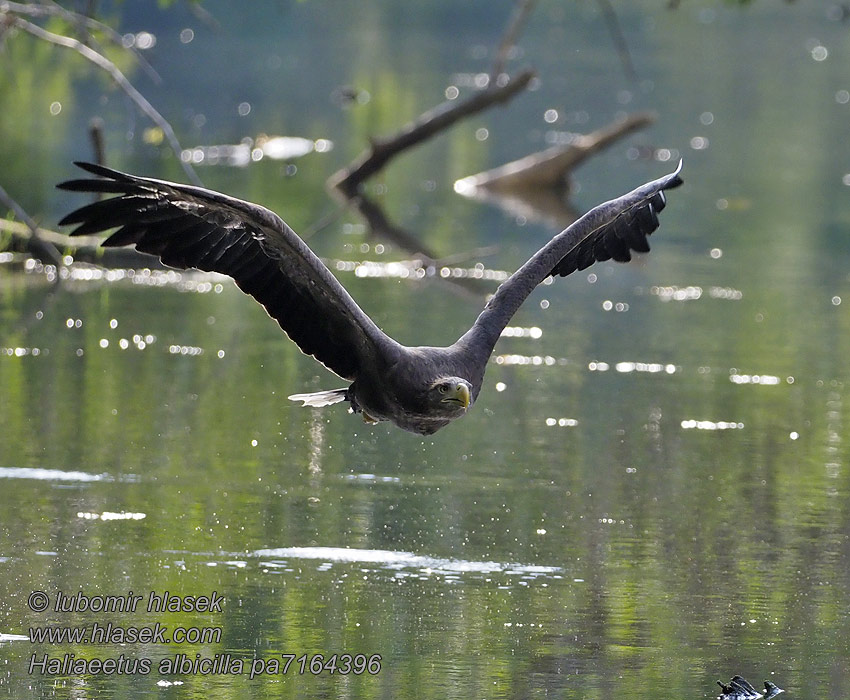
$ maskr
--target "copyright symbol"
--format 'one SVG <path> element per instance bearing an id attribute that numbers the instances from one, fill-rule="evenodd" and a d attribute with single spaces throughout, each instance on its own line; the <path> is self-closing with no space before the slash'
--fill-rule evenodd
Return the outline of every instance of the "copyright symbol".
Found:
<path id="1" fill-rule="evenodd" d="M 35 612 L 41 612 L 47 609 L 49 602 L 49 598 L 47 594 L 42 591 L 33 591 L 28 598 L 28 605 L 31 610 Z"/>

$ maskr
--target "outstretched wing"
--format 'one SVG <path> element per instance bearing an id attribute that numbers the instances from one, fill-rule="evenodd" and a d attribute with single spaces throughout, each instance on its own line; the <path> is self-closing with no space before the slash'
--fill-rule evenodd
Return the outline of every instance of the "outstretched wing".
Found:
<path id="1" fill-rule="evenodd" d="M 644 185 L 621 197 L 599 205 L 575 222 L 548 245 L 567 251 L 550 272 L 552 276 L 566 276 L 575 271 L 585 269 L 594 263 L 612 259 L 618 262 L 628 262 L 631 258 L 631 252 L 649 252 L 648 236 L 659 227 L 658 215 L 666 205 L 664 190 L 675 188 L 683 183 L 680 174 L 682 166 L 681 161 L 673 173 Z"/>
<path id="2" fill-rule="evenodd" d="M 233 278 L 241 290 L 255 298 L 298 346 L 341 377 L 354 380 L 365 363 L 375 363 L 395 352 L 398 346 L 365 314 L 329 270 L 284 221 L 268 209 L 206 189 L 131 175 L 93 164 L 77 163 L 80 168 L 101 177 L 66 181 L 57 186 L 66 190 L 120 195 L 84 206 L 68 214 L 59 225 L 80 224 L 70 235 L 84 235 L 119 228 L 103 242 L 104 246 L 134 245 L 140 251 L 156 255 L 167 265 L 181 269 L 192 268 L 223 273 Z"/>
<path id="3" fill-rule="evenodd" d="M 631 260 L 631 251 L 645 252 L 649 250 L 647 237 L 659 226 L 657 214 L 664 208 L 666 202 L 664 191 L 682 185 L 681 162 L 673 173 L 643 185 L 625 195 L 597 206 L 551 240 L 500 286 L 463 340 L 477 348 L 488 357 L 500 334 L 519 307 L 537 285 L 550 276 L 565 276 L 577 270 L 584 269 L 595 262 L 607 260 L 626 261 Z"/>

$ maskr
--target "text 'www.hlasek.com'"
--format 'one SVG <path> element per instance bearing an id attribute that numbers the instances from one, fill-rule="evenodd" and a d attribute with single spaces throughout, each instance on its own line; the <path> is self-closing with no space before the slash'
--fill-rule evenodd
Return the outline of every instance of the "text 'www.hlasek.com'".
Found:
<path id="1" fill-rule="evenodd" d="M 337 651 L 332 653 L 286 652 L 248 658 L 225 652 L 209 654 L 209 646 L 222 644 L 223 627 L 213 625 L 168 625 L 159 620 L 140 625 L 127 625 L 103 617 L 83 624 L 73 625 L 49 624 L 29 627 L 29 641 L 34 644 L 64 646 L 122 647 L 118 655 L 40 652 L 31 654 L 28 664 L 28 673 L 49 676 L 100 675 L 246 675 L 250 678 L 265 676 L 296 675 L 375 675 L 381 671 L 381 655 Z M 35 613 L 111 616 L 133 616 L 134 621 L 144 615 L 192 614 L 207 617 L 222 614 L 227 598 L 215 591 L 205 595 L 174 595 L 167 591 L 139 595 L 130 590 L 126 595 L 87 595 L 81 591 L 73 594 L 58 591 L 52 596 L 43 591 L 33 591 L 28 598 L 28 607 Z M 159 657 L 136 655 L 122 648 L 134 644 L 145 645 L 202 645 L 205 653 L 186 651 Z"/>

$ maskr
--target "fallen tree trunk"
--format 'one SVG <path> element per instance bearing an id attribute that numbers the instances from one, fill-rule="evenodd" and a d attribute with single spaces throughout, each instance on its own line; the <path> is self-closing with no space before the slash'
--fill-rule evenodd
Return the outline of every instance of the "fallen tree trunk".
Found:
<path id="1" fill-rule="evenodd" d="M 480 112 L 495 104 L 504 103 L 528 86 L 534 76 L 534 71 L 526 70 L 502 83 L 491 81 L 490 86 L 465 100 L 448 101 L 424 113 L 403 127 L 392 137 L 372 140 L 370 148 L 359 156 L 350 166 L 335 173 L 328 180 L 328 188 L 341 192 L 347 199 L 356 196 L 359 186 L 364 180 L 378 172 L 395 156 L 445 130 L 457 122 Z"/>
<path id="2" fill-rule="evenodd" d="M 461 194 L 474 196 L 474 190 L 485 189 L 495 192 L 519 192 L 523 190 L 559 189 L 568 185 L 571 172 L 587 158 L 634 131 L 646 127 L 656 119 L 653 114 L 641 113 L 632 115 L 586 135 L 576 135 L 570 144 L 552 147 L 492 169 L 458 180 L 455 184 L 455 190 Z"/>

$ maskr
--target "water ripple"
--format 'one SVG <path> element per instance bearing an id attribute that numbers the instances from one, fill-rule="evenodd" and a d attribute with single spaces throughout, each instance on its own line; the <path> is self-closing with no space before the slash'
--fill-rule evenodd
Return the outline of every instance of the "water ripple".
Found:
<path id="1" fill-rule="evenodd" d="M 118 477 L 105 473 L 96 474 L 79 471 L 67 471 L 63 470 L 28 467 L 0 467 L 0 479 L 22 479 L 46 481 L 97 482 L 108 482 L 135 483 L 141 480 L 135 474 L 123 474 Z"/>
<path id="2" fill-rule="evenodd" d="M 0 478 L 57 481 L 93 482 L 100 481 L 114 481 L 114 478 L 107 474 L 94 474 L 78 471 L 67 471 L 52 469 L 33 468 L 25 467 L 20 468 L 10 467 L 0 467 Z"/>
<path id="3" fill-rule="evenodd" d="M 455 575 L 469 573 L 501 573 L 531 577 L 562 573 L 561 569 L 557 567 L 486 561 L 475 561 L 440 558 L 418 555 L 409 552 L 367 549 L 354 549 L 335 547 L 290 547 L 257 550 L 252 553 L 255 557 L 274 559 L 296 559 L 319 560 L 326 566 L 338 563 L 372 564 L 387 570 L 416 569 L 423 573 Z"/>

